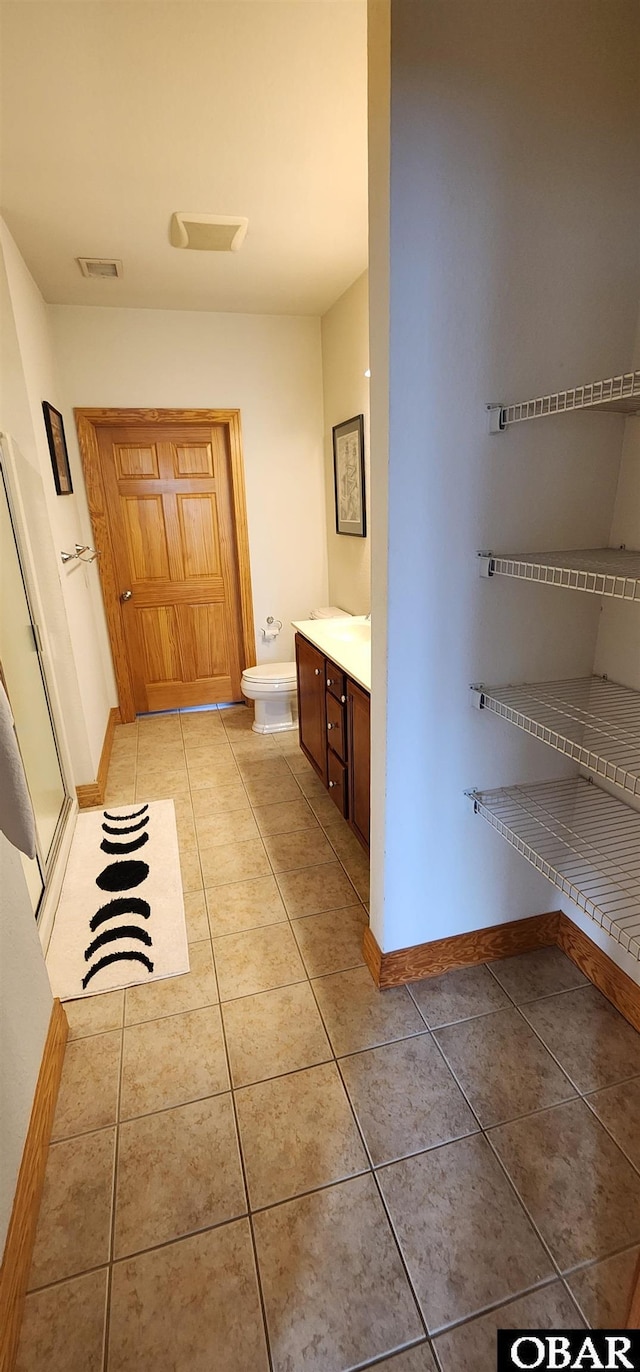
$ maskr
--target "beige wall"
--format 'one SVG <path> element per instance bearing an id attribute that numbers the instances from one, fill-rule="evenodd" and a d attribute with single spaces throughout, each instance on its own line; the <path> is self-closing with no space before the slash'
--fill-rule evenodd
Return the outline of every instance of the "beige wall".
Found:
<path id="1" fill-rule="evenodd" d="M 48 308 L 76 488 L 80 494 L 83 482 L 71 410 L 81 406 L 239 408 L 241 412 L 258 661 L 290 660 L 294 654 L 290 620 L 307 617 L 312 606 L 326 603 L 328 589 L 322 449 L 322 382 L 319 320 L 314 318 L 173 311 L 94 308 L 57 305 Z M 269 614 L 283 621 L 281 638 L 265 647 L 258 632 Z M 108 645 L 100 606 L 100 633 L 103 655 L 108 659 Z M 90 529 L 85 505 L 83 529 Z"/>
<path id="2" fill-rule="evenodd" d="M 369 448 L 369 380 L 364 375 L 369 365 L 368 275 L 365 271 L 323 317 L 321 322 L 324 416 L 325 488 L 326 495 L 329 603 L 358 615 L 370 611 L 370 502 L 369 495 L 370 473 Z M 360 413 L 364 414 L 367 517 L 367 537 L 363 539 L 336 534 L 335 515 L 332 427 Z"/>

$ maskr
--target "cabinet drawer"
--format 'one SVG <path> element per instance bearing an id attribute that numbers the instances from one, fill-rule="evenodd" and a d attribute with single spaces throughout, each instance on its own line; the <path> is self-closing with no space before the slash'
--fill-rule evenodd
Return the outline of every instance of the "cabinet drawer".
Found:
<path id="1" fill-rule="evenodd" d="M 329 660 L 325 660 L 326 680 L 326 685 L 327 691 L 337 699 L 343 703 L 346 701 L 346 677 L 342 670 Z"/>
<path id="2" fill-rule="evenodd" d="M 347 812 L 347 769 L 345 765 L 329 747 L 327 753 L 328 775 L 328 783 L 329 793 L 341 814 L 346 818 Z"/>
<path id="3" fill-rule="evenodd" d="M 346 707 L 336 698 L 327 692 L 326 701 L 327 733 L 329 746 L 344 763 L 347 759 L 346 744 Z"/>

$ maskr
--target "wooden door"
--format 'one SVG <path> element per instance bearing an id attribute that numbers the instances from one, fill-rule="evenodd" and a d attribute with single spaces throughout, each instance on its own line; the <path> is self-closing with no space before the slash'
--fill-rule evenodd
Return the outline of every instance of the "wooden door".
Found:
<path id="1" fill-rule="evenodd" d="M 253 646 L 247 643 L 247 612 L 243 618 L 239 545 L 246 549 L 246 528 L 238 529 L 238 501 L 234 499 L 229 421 L 162 419 L 162 410 L 152 422 L 144 422 L 144 412 L 135 412 L 135 422 L 114 423 L 114 411 L 105 423 L 92 417 L 104 500 L 104 518 L 111 557 L 111 576 L 102 562 L 101 575 L 110 628 L 117 608 L 120 631 L 114 633 L 114 659 L 123 647 L 135 713 L 241 700 L 240 679 L 243 668 L 254 661 Z M 94 530 L 98 539 L 99 527 L 94 517 Z M 239 515 L 244 520 L 244 500 Z M 123 717 L 131 717 L 125 705 Z"/>
<path id="2" fill-rule="evenodd" d="M 348 718 L 349 822 L 368 853 L 370 837 L 370 696 L 349 680 L 347 688 Z"/>
<path id="3" fill-rule="evenodd" d="M 296 635 L 296 657 L 297 665 L 300 744 L 326 786 L 327 782 L 327 742 L 325 700 L 325 660 L 321 653 L 300 635 Z"/>

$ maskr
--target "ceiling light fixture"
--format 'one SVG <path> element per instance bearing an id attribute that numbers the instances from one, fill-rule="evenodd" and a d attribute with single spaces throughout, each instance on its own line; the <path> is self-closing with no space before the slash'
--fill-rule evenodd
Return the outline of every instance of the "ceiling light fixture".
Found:
<path id="1" fill-rule="evenodd" d="M 177 248 L 224 252 L 237 252 L 243 243 L 248 228 L 248 219 L 240 216 L 226 216 L 190 213 L 186 212 L 175 212 L 171 218 L 169 235 L 172 246 Z"/>

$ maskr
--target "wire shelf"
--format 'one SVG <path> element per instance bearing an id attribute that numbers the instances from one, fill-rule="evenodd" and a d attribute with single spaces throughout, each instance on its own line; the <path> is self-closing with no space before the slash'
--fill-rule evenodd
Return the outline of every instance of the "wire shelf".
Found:
<path id="1" fill-rule="evenodd" d="M 547 782 L 470 793 L 476 811 L 528 861 L 635 958 L 640 962 L 640 814 L 585 778 Z"/>
<path id="2" fill-rule="evenodd" d="M 592 593 L 600 596 L 640 602 L 640 552 L 621 549 L 604 548 L 522 555 L 512 554 L 489 554 L 484 556 L 488 575 L 500 575 Z"/>
<path id="3" fill-rule="evenodd" d="M 618 412 L 629 414 L 640 413 L 640 371 L 633 371 L 615 377 L 569 389 L 550 395 L 508 405 L 490 405 L 491 429 L 496 432 L 506 429 L 509 425 L 545 416 L 589 409 Z"/>
<path id="4" fill-rule="evenodd" d="M 573 760 L 596 775 L 620 787 L 634 797 L 640 797 L 640 693 L 600 677 L 593 677 L 515 686 L 481 686 L 481 706 Z"/>

